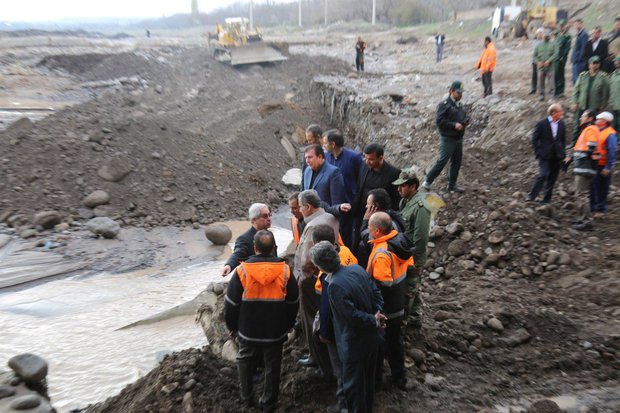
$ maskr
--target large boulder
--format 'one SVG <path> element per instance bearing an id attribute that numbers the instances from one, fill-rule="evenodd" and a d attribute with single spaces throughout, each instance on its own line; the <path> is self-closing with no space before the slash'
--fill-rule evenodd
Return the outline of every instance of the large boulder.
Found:
<path id="1" fill-rule="evenodd" d="M 48 364 L 44 359 L 34 354 L 28 353 L 18 355 L 11 358 L 8 363 L 9 367 L 13 370 L 18 377 L 29 383 L 38 383 L 46 378 L 48 370 Z"/>
<path id="2" fill-rule="evenodd" d="M 464 241 L 459 239 L 456 239 L 449 244 L 447 250 L 449 255 L 451 256 L 458 257 L 465 254 L 467 251 L 467 242 Z"/>
<path id="3" fill-rule="evenodd" d="M 132 168 L 130 161 L 126 159 L 120 158 L 116 158 L 105 161 L 104 163 L 98 170 L 98 176 L 107 181 L 115 182 L 119 182 L 127 175 L 131 172 Z"/>
<path id="4" fill-rule="evenodd" d="M 105 217 L 97 217 L 92 219 L 86 223 L 86 228 L 90 231 L 96 235 L 111 239 L 116 237 L 120 231 L 120 225 L 115 221 L 109 218 Z"/>
<path id="5" fill-rule="evenodd" d="M 62 218 L 61 214 L 56 211 L 43 211 L 35 214 L 33 221 L 35 225 L 39 225 L 46 229 L 50 229 L 61 222 Z"/>
<path id="6" fill-rule="evenodd" d="M 103 205 L 109 203 L 110 197 L 108 193 L 102 190 L 96 190 L 83 199 L 82 204 L 88 208 L 94 208 L 98 206 Z"/>
<path id="7" fill-rule="evenodd" d="M 227 245 L 232 238 L 232 232 L 228 226 L 224 224 L 217 224 L 212 224 L 206 227 L 205 232 L 206 238 L 210 241 L 215 245 Z"/>

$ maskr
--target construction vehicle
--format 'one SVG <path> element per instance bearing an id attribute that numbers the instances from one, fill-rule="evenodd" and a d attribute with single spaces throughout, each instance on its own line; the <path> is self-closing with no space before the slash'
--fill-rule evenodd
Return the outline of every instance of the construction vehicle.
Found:
<path id="1" fill-rule="evenodd" d="M 233 66 L 248 64 L 280 61 L 287 60 L 287 57 L 282 54 L 271 45 L 265 43 L 259 29 L 251 27 L 249 19 L 241 17 L 225 19 L 224 25 L 218 23 L 216 26 L 216 33 L 209 33 L 209 46 L 212 48 L 214 56 L 218 61 L 224 62 L 228 62 Z"/>
<path id="2" fill-rule="evenodd" d="M 499 7 L 495 9 L 492 20 L 492 31 L 496 38 L 500 39 L 507 38 L 515 38 L 526 36 L 530 39 L 534 38 L 538 29 L 544 27 L 556 27 L 558 22 L 564 20 L 568 20 L 568 11 L 564 9 L 560 9 L 558 5 L 559 0 L 526 0 L 522 1 L 522 6 L 516 6 L 516 0 L 513 0 L 511 6 Z"/>

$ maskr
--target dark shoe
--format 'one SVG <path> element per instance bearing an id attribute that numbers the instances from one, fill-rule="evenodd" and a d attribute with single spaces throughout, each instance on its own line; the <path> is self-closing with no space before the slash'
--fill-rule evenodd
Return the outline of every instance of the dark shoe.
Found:
<path id="1" fill-rule="evenodd" d="M 545 96 L 541 96 L 540 99 L 541 102 L 546 100 Z"/>
<path id="2" fill-rule="evenodd" d="M 457 186 L 453 186 L 455 187 L 450 187 L 448 188 L 449 192 L 456 193 L 464 193 L 465 191 L 465 189 L 461 187 Z"/>
<path id="3" fill-rule="evenodd" d="M 534 89 L 535 90 L 531 90 L 529 93 L 529 95 L 533 95 L 536 94 L 536 90 Z"/>
<path id="4" fill-rule="evenodd" d="M 406 391 L 407 389 L 407 379 L 405 378 L 400 378 L 398 379 L 393 379 L 393 384 L 399 389 L 403 391 Z"/>
<path id="5" fill-rule="evenodd" d="M 310 356 L 303 358 L 298 360 L 297 363 L 298 366 L 307 368 L 310 367 L 316 367 L 318 366 Z"/>
<path id="6" fill-rule="evenodd" d="M 588 231 L 592 230 L 593 227 L 591 222 L 583 222 L 579 224 L 575 224 L 573 227 L 577 230 L 582 231 Z"/>
<path id="7" fill-rule="evenodd" d="M 329 413 L 340 413 L 347 412 L 346 406 L 342 406 L 340 403 L 336 403 L 336 404 L 331 405 L 325 410 Z"/>
<path id="8" fill-rule="evenodd" d="M 322 381 L 329 384 L 330 383 L 335 382 L 335 377 L 331 374 L 326 374 L 320 369 L 322 368 L 311 368 L 307 370 L 307 374 L 308 376 Z"/>
<path id="9" fill-rule="evenodd" d="M 571 224 L 575 225 L 583 223 L 583 220 L 579 219 L 572 219 L 570 220 Z"/>

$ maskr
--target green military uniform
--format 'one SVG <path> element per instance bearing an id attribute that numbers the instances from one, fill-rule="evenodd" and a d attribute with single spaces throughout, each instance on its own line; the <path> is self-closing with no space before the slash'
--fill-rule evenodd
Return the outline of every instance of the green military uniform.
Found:
<path id="1" fill-rule="evenodd" d="M 409 314 L 412 319 L 412 325 L 415 329 L 421 327 L 422 304 L 419 293 L 420 281 L 420 272 L 426 262 L 431 214 L 430 208 L 425 198 L 424 194 L 418 191 L 409 200 L 401 199 L 399 207 L 404 221 L 406 225 L 405 234 L 415 245 L 414 260 L 414 264 L 416 268 L 415 274 L 408 278 L 409 292 L 409 304 L 408 306 Z"/>
<path id="2" fill-rule="evenodd" d="M 610 89 L 609 106 L 613 113 L 614 117 L 613 124 L 613 128 L 617 131 L 619 131 L 620 123 L 620 69 L 616 69 L 609 78 Z"/>
<path id="3" fill-rule="evenodd" d="M 536 63 L 549 61 L 554 62 L 557 57 L 557 48 L 555 42 L 549 41 L 543 41 L 536 46 L 534 53 L 534 62 Z M 553 69 L 553 65 L 551 65 L 538 70 L 549 71 Z"/>
<path id="4" fill-rule="evenodd" d="M 571 38 L 568 32 L 564 33 L 559 32 L 556 39 L 557 55 L 554 66 L 555 74 L 555 96 L 560 95 L 564 93 L 565 89 L 565 67 L 571 47 Z"/>
<path id="5" fill-rule="evenodd" d="M 605 109 L 608 103 L 610 90 L 608 76 L 604 71 L 600 70 L 592 77 L 589 71 L 582 72 L 579 76 L 573 90 L 572 103 L 577 105 L 577 109 L 575 117 L 575 124 L 572 145 L 573 147 L 579 135 L 579 119 L 582 113 L 587 109 L 592 109 L 597 113 Z"/>

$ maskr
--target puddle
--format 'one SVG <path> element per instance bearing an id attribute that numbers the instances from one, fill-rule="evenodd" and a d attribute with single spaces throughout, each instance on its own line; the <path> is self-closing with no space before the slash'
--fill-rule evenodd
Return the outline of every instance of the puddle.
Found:
<path id="1" fill-rule="evenodd" d="M 0 343 L 0 363 L 5 365 L 9 358 L 22 352 L 32 352 L 45 358 L 49 364 L 48 385 L 53 404 L 60 413 L 99 401 L 116 394 L 127 384 L 133 382 L 153 368 L 161 354 L 206 344 L 204 335 L 192 316 L 180 316 L 155 323 L 122 330 L 117 329 L 191 300 L 212 281 L 222 280 L 219 274 L 223 265 L 220 246 L 204 255 L 219 256 L 216 260 L 169 271 L 158 268 L 149 268 L 121 274 L 100 274 L 86 277 L 80 273 L 68 278 L 41 283 L 30 288 L 0 293 L 0 329 L 2 336 Z M 279 251 L 284 251 L 291 239 L 290 230 L 273 228 Z M 232 230 L 237 233 L 248 226 L 247 222 Z"/>

